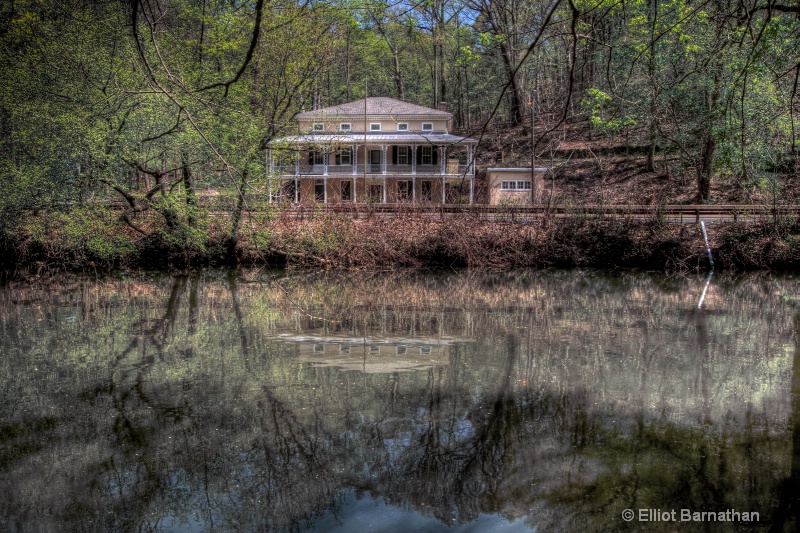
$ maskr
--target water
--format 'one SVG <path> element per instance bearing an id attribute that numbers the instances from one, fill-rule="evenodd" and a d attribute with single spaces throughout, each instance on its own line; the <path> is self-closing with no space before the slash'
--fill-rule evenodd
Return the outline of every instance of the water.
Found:
<path id="1" fill-rule="evenodd" d="M 279 274 L 255 271 L 206 271 L 181 278 L 147 273 L 94 280 L 68 278 L 33 284 L 10 284 L 0 292 L 0 530 L 17 531 L 443 531 L 447 532 L 793 530 L 798 523 L 800 471 L 800 377 L 798 278 L 759 275 L 711 281 L 698 310 L 706 279 L 589 272 Z"/>

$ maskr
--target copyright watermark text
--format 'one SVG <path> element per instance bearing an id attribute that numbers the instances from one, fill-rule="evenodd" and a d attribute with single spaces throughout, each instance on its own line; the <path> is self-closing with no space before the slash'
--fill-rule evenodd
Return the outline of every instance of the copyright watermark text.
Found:
<path id="1" fill-rule="evenodd" d="M 644 508 L 635 511 L 631 509 L 626 509 L 622 511 L 622 518 L 627 522 L 635 520 L 642 522 L 758 522 L 760 517 L 758 512 L 740 511 L 733 509 L 728 509 L 724 511 L 696 511 L 689 509 L 674 509 L 668 510 Z"/>

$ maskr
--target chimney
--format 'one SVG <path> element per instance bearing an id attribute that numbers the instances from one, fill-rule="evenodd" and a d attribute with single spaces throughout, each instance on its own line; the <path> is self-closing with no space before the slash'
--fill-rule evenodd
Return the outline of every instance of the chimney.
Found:
<path id="1" fill-rule="evenodd" d="M 439 109 L 440 111 L 447 112 L 447 102 L 445 101 L 441 101 L 439 105 Z"/>

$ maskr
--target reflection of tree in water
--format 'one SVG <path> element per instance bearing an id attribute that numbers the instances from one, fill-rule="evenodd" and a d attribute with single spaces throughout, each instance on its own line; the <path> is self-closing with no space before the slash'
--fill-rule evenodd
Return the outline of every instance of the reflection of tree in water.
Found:
<path id="1" fill-rule="evenodd" d="M 182 390 L 176 390 L 174 383 L 154 387 L 146 377 L 155 360 L 163 361 L 186 286 L 186 278 L 175 278 L 164 316 L 142 332 L 142 343 L 155 349 L 156 355 L 144 357 L 134 379 L 115 373 L 107 391 L 116 412 L 114 449 L 126 452 L 123 456 L 113 455 L 107 473 L 111 484 L 119 487 L 117 494 L 101 491 L 101 495 L 112 496 L 115 521 L 111 525 L 114 529 L 135 530 L 163 512 L 178 517 L 200 516 L 200 522 L 212 526 L 216 523 L 239 530 L 251 530 L 300 522 L 334 503 L 334 486 L 317 449 L 318 436 L 310 433 L 294 413 L 293 407 L 275 396 L 268 386 L 251 397 L 256 403 L 242 402 L 238 383 L 230 390 L 194 390 L 191 384 L 183 383 Z M 228 277 L 234 329 L 245 371 L 249 371 L 252 333 L 243 323 L 235 278 Z M 196 285 L 190 278 L 189 335 L 196 329 L 196 311 L 190 303 L 197 300 Z M 141 341 L 134 339 L 122 358 Z M 220 386 L 225 387 L 224 367 Z M 229 403 L 214 406 L 222 398 Z M 179 441 L 165 446 L 172 439 Z"/>
<path id="2" fill-rule="evenodd" d="M 492 502 L 505 465 L 509 462 L 513 433 L 518 431 L 517 415 L 519 410 L 513 394 L 512 383 L 518 353 L 514 336 L 508 335 L 508 353 L 503 376 L 496 389 L 470 403 L 462 400 L 470 397 L 466 382 L 459 385 L 457 372 L 445 373 L 444 368 L 430 372 L 424 416 L 416 418 L 412 423 L 415 430 L 410 444 L 392 465 L 392 471 L 386 480 L 388 486 L 377 486 L 373 489 L 385 495 L 390 501 L 400 499 L 424 510 L 428 508 L 433 515 L 446 523 L 456 520 L 468 522 L 474 520 L 480 512 L 498 512 L 503 502 Z M 455 364 L 450 367 L 458 370 L 461 365 Z"/>
<path id="3" fill-rule="evenodd" d="M 14 495 L 0 505 L 0 520 L 85 530 L 130 530 L 167 528 L 172 519 L 230 531 L 299 527 L 324 509 L 334 508 L 341 489 L 353 487 L 451 523 L 472 520 L 481 512 L 524 518 L 542 530 L 619 530 L 621 509 L 631 507 L 758 510 L 767 514 L 780 502 L 776 519 L 790 523 L 796 500 L 791 500 L 790 443 L 781 423 L 789 404 L 754 382 L 780 382 L 782 360 L 760 348 L 771 343 L 774 352 L 792 340 L 792 325 L 777 319 L 777 305 L 759 289 L 745 283 L 731 288 L 724 309 L 719 295 L 708 294 L 708 312 L 685 314 L 693 291 L 658 291 L 647 278 L 597 279 L 589 275 L 466 275 L 427 278 L 376 277 L 362 281 L 310 276 L 286 280 L 281 289 L 228 275 L 201 275 L 97 287 L 74 290 L 53 291 L 46 325 L 31 327 L 31 318 L 47 297 L 33 295 L 28 303 L 0 305 L 4 346 L 18 346 L 6 363 L 2 401 L 10 413 L 2 425 L 0 491 Z M 447 364 L 419 372 L 369 375 L 298 363 L 296 345 L 272 340 L 284 327 L 310 329 L 325 335 L 451 335 L 476 339 L 449 346 Z M 31 370 L 32 360 L 52 378 L 44 389 Z M 735 342 L 725 332 L 744 325 Z M 746 405 L 741 413 L 724 405 Z M 23 410 L 34 415 L 23 424 Z M 74 323 L 66 320 L 79 307 Z"/>

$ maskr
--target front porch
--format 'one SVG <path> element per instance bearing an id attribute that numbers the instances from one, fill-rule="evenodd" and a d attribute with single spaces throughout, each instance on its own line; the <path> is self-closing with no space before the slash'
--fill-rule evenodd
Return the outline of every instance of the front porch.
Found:
<path id="1" fill-rule="evenodd" d="M 367 138 L 348 134 L 342 135 L 307 136 L 286 139 L 286 146 L 272 146 L 267 153 L 267 170 L 271 194 L 270 201 L 311 202 L 355 202 L 386 203 L 409 202 L 474 203 L 474 140 L 448 135 L 385 135 L 385 139 Z M 459 195 L 448 195 L 448 190 L 465 191 L 464 198 Z"/>
<path id="2" fill-rule="evenodd" d="M 386 204 L 413 203 L 436 203 L 449 204 L 474 202 L 474 184 L 472 178 L 467 178 L 462 175 L 405 175 L 399 176 L 383 175 L 351 176 L 345 177 L 330 174 L 319 176 L 307 176 L 280 177 L 271 189 L 275 192 L 269 197 L 272 202 L 340 204 L 345 203 Z"/>

